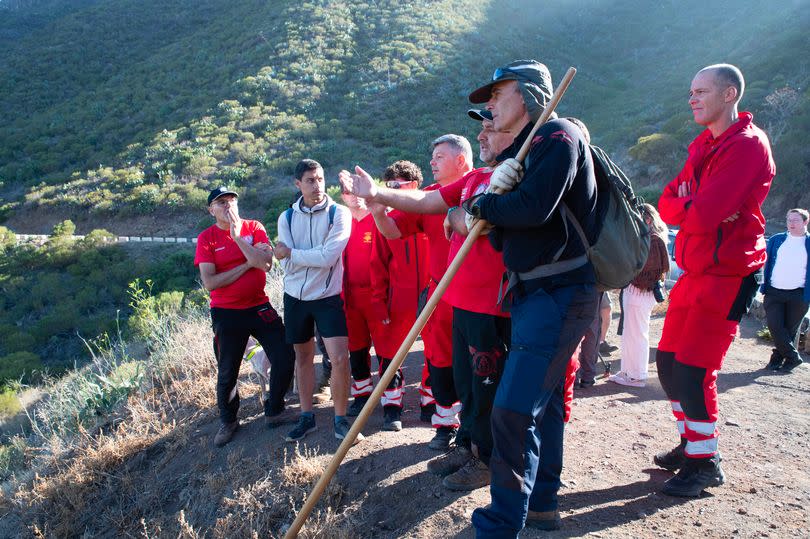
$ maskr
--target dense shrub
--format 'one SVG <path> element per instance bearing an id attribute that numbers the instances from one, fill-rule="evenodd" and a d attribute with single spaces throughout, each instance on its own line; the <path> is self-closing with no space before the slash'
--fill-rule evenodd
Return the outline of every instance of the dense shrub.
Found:
<path id="1" fill-rule="evenodd" d="M 0 385 L 15 380 L 21 380 L 26 383 L 30 382 L 35 374 L 42 371 L 43 366 L 40 357 L 36 354 L 26 351 L 14 352 L 0 357 Z"/>

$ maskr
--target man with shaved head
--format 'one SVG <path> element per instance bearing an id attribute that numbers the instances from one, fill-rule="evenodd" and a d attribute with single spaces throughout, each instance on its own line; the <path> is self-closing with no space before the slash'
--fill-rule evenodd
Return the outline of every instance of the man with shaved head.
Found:
<path id="1" fill-rule="evenodd" d="M 716 380 L 726 352 L 738 330 L 739 321 L 750 305 L 757 288 L 755 275 L 765 262 L 764 218 L 760 209 L 776 172 L 767 135 L 752 123 L 752 114 L 738 111 L 738 104 L 744 92 L 744 79 L 739 69 L 729 64 L 716 64 L 701 69 L 692 80 L 689 101 L 695 122 L 707 128 L 689 145 L 687 161 L 678 176 L 667 185 L 659 201 L 659 209 L 664 222 L 680 227 L 675 246 L 676 261 L 685 272 L 673 289 L 656 358 L 659 378 L 672 406 L 681 439 L 675 449 L 655 455 L 654 461 L 659 467 L 679 472 L 664 484 L 663 491 L 667 495 L 696 497 L 706 488 L 724 484 L 717 442 L 718 401 Z"/>

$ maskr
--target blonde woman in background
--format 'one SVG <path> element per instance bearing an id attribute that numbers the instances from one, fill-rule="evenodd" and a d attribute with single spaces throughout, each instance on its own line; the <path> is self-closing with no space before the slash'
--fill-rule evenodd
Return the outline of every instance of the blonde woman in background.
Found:
<path id="1" fill-rule="evenodd" d="M 649 351 L 649 325 L 651 312 L 656 302 L 653 290 L 662 277 L 669 269 L 669 259 L 666 244 L 668 240 L 668 230 L 655 208 L 649 204 L 642 204 L 643 214 L 651 233 L 650 248 L 648 258 L 642 270 L 623 291 L 621 298 L 623 318 L 623 331 L 621 337 L 621 368 L 619 372 L 609 377 L 609 381 L 623 385 L 637 387 L 644 387 L 648 373 Z"/>

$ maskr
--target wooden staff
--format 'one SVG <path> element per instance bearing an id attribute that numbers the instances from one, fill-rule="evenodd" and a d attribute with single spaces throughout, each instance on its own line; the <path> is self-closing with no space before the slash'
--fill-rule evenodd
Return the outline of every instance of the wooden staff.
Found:
<path id="1" fill-rule="evenodd" d="M 389 365 L 379 380 L 367 402 L 353 423 L 345 438 L 341 443 L 323 474 L 319 479 L 302 508 L 285 534 L 284 539 L 294 539 L 318 501 L 373 411 L 379 402 L 383 393 L 406 357 L 412 345 L 423 328 L 455 275 L 487 223 L 480 219 L 469 233 L 460 249 L 448 267 L 445 273 Z M 576 68 L 570 67 L 561 81 L 534 127 L 518 152 L 516 159 L 522 162 L 528 153 L 532 139 L 539 128 L 546 122 L 567 89 L 576 72 Z"/>

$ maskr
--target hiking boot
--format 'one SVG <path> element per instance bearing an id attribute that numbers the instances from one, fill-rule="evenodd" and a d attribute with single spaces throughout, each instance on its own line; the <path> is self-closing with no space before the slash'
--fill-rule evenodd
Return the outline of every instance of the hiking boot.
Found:
<path id="1" fill-rule="evenodd" d="M 786 359 L 779 369 L 779 372 L 784 372 L 789 373 L 796 367 L 803 363 L 802 359 L 798 357 L 791 359 Z"/>
<path id="2" fill-rule="evenodd" d="M 310 416 L 300 415 L 296 427 L 287 434 L 286 439 L 287 442 L 295 442 L 301 440 L 308 434 L 316 430 L 317 428 L 314 416 Z"/>
<path id="3" fill-rule="evenodd" d="M 455 444 L 451 450 L 428 461 L 427 468 L 430 473 L 443 477 L 453 473 L 460 469 L 473 457 L 469 448 Z"/>
<path id="4" fill-rule="evenodd" d="M 386 406 L 383 411 L 384 415 L 383 430 L 390 431 L 402 431 L 401 410 L 398 406 Z"/>
<path id="5" fill-rule="evenodd" d="M 561 529 L 561 518 L 558 510 L 547 511 L 534 511 L 529 508 L 526 520 L 526 526 L 541 530 L 550 531 Z"/>
<path id="6" fill-rule="evenodd" d="M 768 370 L 776 371 L 780 369 L 783 365 L 784 359 L 778 351 L 775 348 L 772 352 L 769 362 L 765 368 Z"/>
<path id="7" fill-rule="evenodd" d="M 341 418 L 335 425 L 335 438 L 342 441 L 346 438 L 351 427 L 347 420 L 345 418 Z M 355 445 L 365 439 L 364 435 L 362 433 L 358 433 L 352 444 Z"/>
<path id="8" fill-rule="evenodd" d="M 346 415 L 350 417 L 355 417 L 359 415 L 365 405 L 368 401 L 370 397 L 368 396 L 356 396 L 347 411 Z"/>
<path id="9" fill-rule="evenodd" d="M 449 450 L 451 442 L 454 440 L 457 430 L 455 427 L 437 427 L 435 437 L 429 442 L 428 447 L 432 449 L 446 452 Z"/>
<path id="10" fill-rule="evenodd" d="M 435 413 L 436 408 L 434 404 L 427 404 L 429 405 L 422 406 L 420 412 L 420 421 L 427 423 L 432 423 L 432 417 Z"/>
<path id="11" fill-rule="evenodd" d="M 671 471 L 677 471 L 686 464 L 687 457 L 685 455 L 684 450 L 687 442 L 685 438 L 681 438 L 680 444 L 669 451 L 656 454 L 653 458 L 654 464 L 664 469 Z"/>
<path id="12" fill-rule="evenodd" d="M 223 423 L 216 434 L 214 440 L 214 445 L 217 447 L 222 447 L 231 441 L 239 425 L 238 419 L 229 423 Z"/>
<path id="13" fill-rule="evenodd" d="M 602 341 L 599 346 L 599 353 L 603 355 L 611 355 L 615 351 L 619 349 L 619 347 L 608 343 L 606 341 Z"/>
<path id="14" fill-rule="evenodd" d="M 275 428 L 282 425 L 294 423 L 295 418 L 295 414 L 291 408 L 287 408 L 275 413 L 270 412 L 266 403 L 265 406 L 265 412 L 264 417 L 265 425 L 269 428 Z"/>
<path id="15" fill-rule="evenodd" d="M 577 386 L 581 389 L 587 389 L 593 387 L 595 384 L 595 380 L 580 380 Z"/>
<path id="16" fill-rule="evenodd" d="M 616 383 L 622 385 L 634 387 L 645 387 L 646 383 L 644 379 L 637 379 L 632 377 L 624 371 L 621 371 L 617 373 L 608 377 L 608 381 Z"/>
<path id="17" fill-rule="evenodd" d="M 682 497 L 698 497 L 705 488 L 720 486 L 724 483 L 725 477 L 720 465 L 719 458 L 714 457 L 709 459 L 691 459 L 681 468 L 677 474 L 665 482 L 661 492 L 667 495 Z"/>
<path id="18" fill-rule="evenodd" d="M 444 487 L 455 491 L 471 491 L 486 486 L 490 484 L 490 471 L 487 465 L 477 458 L 472 455 L 465 465 L 452 474 L 445 477 L 442 482 Z"/>

